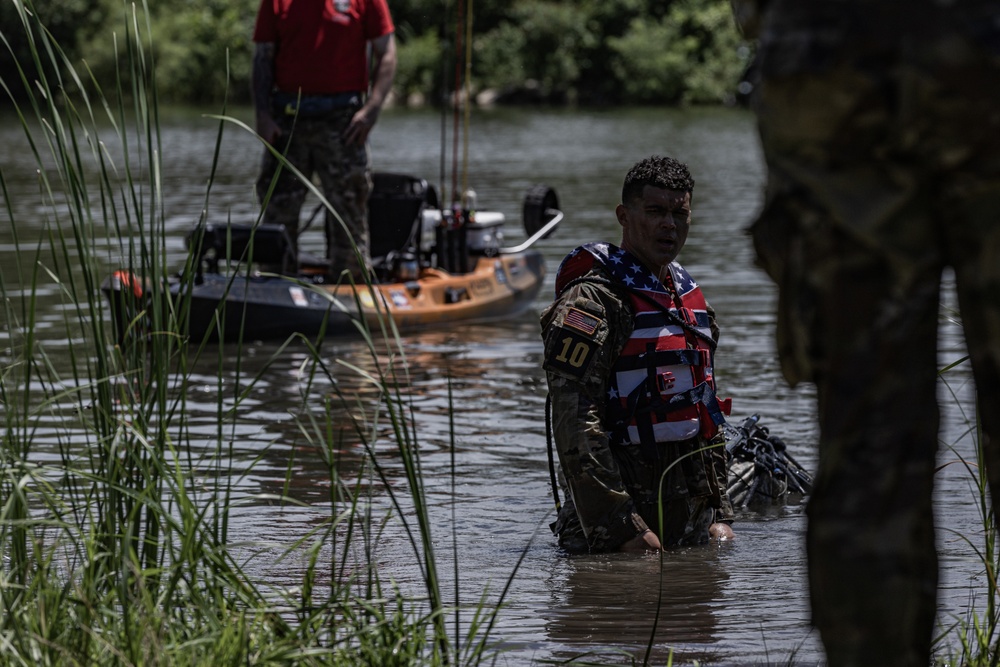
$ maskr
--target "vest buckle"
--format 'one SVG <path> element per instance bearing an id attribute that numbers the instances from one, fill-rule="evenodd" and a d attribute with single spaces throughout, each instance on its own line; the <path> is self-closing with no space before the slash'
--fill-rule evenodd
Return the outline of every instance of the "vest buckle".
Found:
<path id="1" fill-rule="evenodd" d="M 672 372 L 667 371 L 656 374 L 656 382 L 658 391 L 662 394 L 673 392 L 676 382 L 676 378 Z"/>

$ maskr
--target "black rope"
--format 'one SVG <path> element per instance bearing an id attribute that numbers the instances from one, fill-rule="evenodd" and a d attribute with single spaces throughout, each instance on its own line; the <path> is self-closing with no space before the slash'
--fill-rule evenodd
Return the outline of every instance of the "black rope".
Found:
<path id="1" fill-rule="evenodd" d="M 545 416 L 548 464 L 549 468 L 550 480 L 557 513 L 561 510 L 561 503 L 558 490 L 558 485 L 555 464 L 551 417 L 551 394 L 546 394 Z"/>

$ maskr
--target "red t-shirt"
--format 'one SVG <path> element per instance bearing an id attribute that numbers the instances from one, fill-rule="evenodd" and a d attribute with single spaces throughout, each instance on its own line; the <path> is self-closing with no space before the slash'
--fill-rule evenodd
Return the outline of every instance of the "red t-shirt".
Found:
<path id="1" fill-rule="evenodd" d="M 386 0 L 261 0 L 253 38 L 256 43 L 275 43 L 275 85 L 278 90 L 291 93 L 316 94 L 331 94 L 350 91 L 368 91 L 367 42 L 395 31 Z"/>

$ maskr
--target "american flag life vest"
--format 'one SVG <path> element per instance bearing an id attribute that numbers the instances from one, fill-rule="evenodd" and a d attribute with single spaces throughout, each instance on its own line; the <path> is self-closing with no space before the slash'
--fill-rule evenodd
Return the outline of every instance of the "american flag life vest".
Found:
<path id="1" fill-rule="evenodd" d="M 719 401 L 716 396 L 712 367 L 714 347 L 706 301 L 698 285 L 679 263 L 671 263 L 665 285 L 628 251 L 607 243 L 591 243 L 579 247 L 564 259 L 556 274 L 556 293 L 560 293 L 572 281 L 583 276 L 598 264 L 628 295 L 633 312 L 634 328 L 614 365 L 607 386 L 607 409 L 604 423 L 612 443 L 619 445 L 642 445 L 687 440 L 699 434 L 708 439 L 714 436 L 730 411 L 731 400 Z"/>

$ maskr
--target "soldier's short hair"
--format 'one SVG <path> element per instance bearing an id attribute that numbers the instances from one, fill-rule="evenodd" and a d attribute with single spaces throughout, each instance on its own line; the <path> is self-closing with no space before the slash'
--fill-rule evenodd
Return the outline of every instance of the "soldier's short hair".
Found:
<path id="1" fill-rule="evenodd" d="M 641 198 L 643 189 L 646 185 L 685 192 L 693 193 L 694 182 L 687 165 L 673 158 L 664 156 L 651 156 L 636 163 L 627 173 L 622 190 L 622 203 L 627 205 L 632 202 Z"/>

